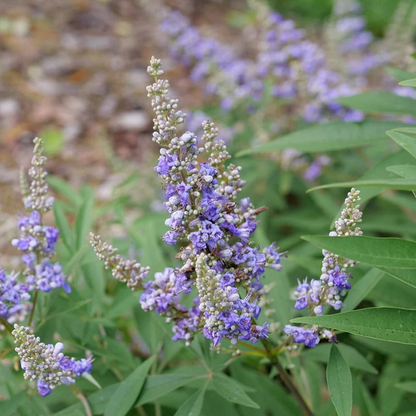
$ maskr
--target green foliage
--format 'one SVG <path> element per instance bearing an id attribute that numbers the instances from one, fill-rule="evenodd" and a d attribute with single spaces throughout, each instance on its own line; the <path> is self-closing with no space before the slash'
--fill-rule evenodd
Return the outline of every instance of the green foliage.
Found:
<path id="1" fill-rule="evenodd" d="M 351 415 L 352 407 L 352 382 L 350 368 L 335 344 L 333 344 L 330 351 L 326 374 L 329 392 L 330 392 L 331 398 L 337 412 L 338 416 L 347 416 Z"/>
<path id="2" fill-rule="evenodd" d="M 376 267 L 407 269 L 416 269 L 416 260 L 415 256 L 416 250 L 416 242 L 395 238 L 381 238 L 361 236 L 338 237 L 318 236 L 302 236 L 303 239 L 321 248 L 350 259 Z"/>
<path id="3" fill-rule="evenodd" d="M 156 358 L 157 357 L 153 356 L 147 360 L 135 369 L 120 385 L 111 397 L 110 402 L 105 411 L 104 416 L 125 416 L 134 404 L 144 385 L 148 373 Z"/>
<path id="4" fill-rule="evenodd" d="M 336 122 L 314 125 L 288 134 L 257 147 L 249 148 L 239 152 L 236 156 L 241 156 L 251 154 L 273 152 L 290 148 L 303 152 L 319 153 L 349 149 L 375 144 L 389 140 L 385 131 L 395 127 L 399 123 L 379 120 L 369 120 L 361 123 L 350 123 Z"/>
<path id="5" fill-rule="evenodd" d="M 416 345 L 416 310 L 380 307 L 381 308 L 369 308 L 352 311 L 344 312 L 332 315 L 296 318 L 291 320 L 291 322 L 298 323 L 305 323 L 313 325 L 318 325 L 362 336 L 385 341 Z"/>

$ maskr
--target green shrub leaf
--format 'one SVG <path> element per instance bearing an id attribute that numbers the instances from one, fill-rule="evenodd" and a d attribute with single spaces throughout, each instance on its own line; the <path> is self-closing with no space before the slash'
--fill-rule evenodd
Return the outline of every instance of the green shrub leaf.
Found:
<path id="1" fill-rule="evenodd" d="M 206 390 L 206 386 L 205 386 L 199 390 L 192 395 L 178 410 L 175 414 L 175 416 L 199 416 L 203 405 L 204 398 Z"/>
<path id="2" fill-rule="evenodd" d="M 399 96 L 387 91 L 371 91 L 352 96 L 341 97 L 336 100 L 343 105 L 348 107 L 368 113 L 382 113 L 395 114 L 416 115 L 416 100 L 406 97 Z"/>
<path id="3" fill-rule="evenodd" d="M 301 238 L 323 249 L 328 250 L 343 257 L 364 263 L 376 267 L 380 267 L 404 269 L 416 269 L 416 242 L 397 238 L 380 238 L 361 236 L 335 237 L 322 236 L 304 236 Z"/>
<path id="4" fill-rule="evenodd" d="M 142 389 L 149 371 L 157 356 L 152 356 L 144 362 L 122 382 L 111 398 L 110 402 L 105 411 L 104 416 L 125 416 L 134 405 L 135 402 Z"/>
<path id="5" fill-rule="evenodd" d="M 317 325 L 370 338 L 397 343 L 416 345 L 416 310 L 384 307 L 363 309 L 325 316 L 303 317 L 292 319 L 291 322 L 296 323 L 303 323 L 311 325 Z"/>
<path id="6" fill-rule="evenodd" d="M 258 404 L 253 401 L 244 391 L 240 384 L 235 381 L 231 378 L 223 374 L 216 374 L 213 378 L 213 386 L 215 390 L 218 394 L 226 399 L 231 402 L 236 403 L 240 405 L 258 409 L 260 408 Z"/>
<path id="7" fill-rule="evenodd" d="M 246 149 L 238 153 L 237 156 L 241 156 L 249 154 L 271 152 L 291 148 L 295 149 L 302 152 L 321 152 L 348 149 L 369 145 L 388 140 L 386 130 L 394 128 L 400 123 L 388 121 L 374 120 L 369 120 L 362 123 L 344 122 L 336 122 L 314 125 L 286 135 L 257 147 Z"/>
<path id="8" fill-rule="evenodd" d="M 350 369 L 347 363 L 339 350 L 334 343 L 331 348 L 326 374 L 329 391 L 338 416 L 350 416 L 352 411 L 352 381 Z"/>

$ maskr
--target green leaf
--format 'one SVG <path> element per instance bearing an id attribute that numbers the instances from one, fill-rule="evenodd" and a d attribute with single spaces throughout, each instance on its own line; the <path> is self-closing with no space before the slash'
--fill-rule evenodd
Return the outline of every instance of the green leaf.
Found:
<path id="1" fill-rule="evenodd" d="M 63 242 L 70 253 L 74 253 L 74 239 L 72 231 L 69 225 L 63 210 L 61 203 L 57 202 L 54 203 L 53 208 L 54 215 L 57 226 L 61 233 L 60 234 Z"/>
<path id="2" fill-rule="evenodd" d="M 384 307 L 378 308 L 368 308 L 331 315 L 315 317 L 301 317 L 290 320 L 291 322 L 298 323 L 302 323 L 312 325 L 316 325 L 370 338 L 398 343 L 416 345 L 416 310 Z"/>
<path id="3" fill-rule="evenodd" d="M 52 127 L 43 129 L 40 133 L 40 137 L 42 137 L 44 144 L 45 155 L 48 157 L 52 157 L 59 154 L 63 148 L 64 144 L 64 137 L 61 129 L 51 128 Z"/>
<path id="4" fill-rule="evenodd" d="M 121 383 L 117 383 L 106 387 L 88 396 L 88 402 L 94 415 L 101 415 L 104 413 L 109 401 L 114 393 L 119 387 Z M 85 415 L 84 409 L 81 403 L 79 402 L 62 410 L 54 414 L 54 416 L 66 416 Z"/>
<path id="5" fill-rule="evenodd" d="M 349 149 L 377 143 L 388 140 L 386 130 L 397 127 L 397 122 L 374 120 L 369 120 L 361 123 L 347 122 L 336 122 L 320 124 L 305 128 L 283 136 L 277 139 L 253 148 L 246 149 L 238 153 L 237 156 L 241 156 L 249 154 L 277 151 L 290 148 L 303 152 L 310 152 L 314 153 Z"/>
<path id="6" fill-rule="evenodd" d="M 384 274 L 382 271 L 374 268 L 372 268 L 365 276 L 358 281 L 358 283 L 354 283 L 346 298 L 343 303 L 343 311 L 345 312 L 353 309 L 363 300 L 364 300 L 368 293 L 370 293 L 380 280 Z"/>
<path id="7" fill-rule="evenodd" d="M 18 407 L 25 404 L 26 402 L 26 391 L 22 391 L 14 395 L 9 399 L 4 401 L 0 401 L 0 412 L 1 416 L 10 416 L 14 414 Z"/>
<path id="8" fill-rule="evenodd" d="M 361 236 L 335 237 L 324 236 L 302 236 L 302 239 L 306 240 L 322 249 L 324 249 L 349 259 L 357 261 L 376 267 L 380 267 L 404 269 L 416 269 L 416 242 L 397 238 L 380 238 Z"/>
<path id="9" fill-rule="evenodd" d="M 136 403 L 136 406 L 140 406 L 146 403 L 153 402 L 158 398 L 163 396 L 179 388 L 197 380 L 203 378 L 207 378 L 208 374 L 204 377 L 200 376 L 194 376 L 182 374 L 163 374 L 161 375 L 153 375 L 148 377 L 146 381 L 145 385 Z"/>
<path id="10" fill-rule="evenodd" d="M 79 207 L 82 203 L 82 198 L 77 191 L 70 186 L 67 182 L 57 177 L 49 174 L 46 178 L 47 183 L 60 194 L 66 197 L 74 205 Z"/>
<path id="11" fill-rule="evenodd" d="M 387 73 L 388 73 L 394 78 L 398 81 L 404 81 L 412 78 L 416 76 L 416 73 L 393 67 L 386 67 L 385 69 Z"/>
<path id="12" fill-rule="evenodd" d="M 412 191 L 416 190 L 416 178 L 407 179 L 397 178 L 399 179 L 379 180 L 363 180 L 344 182 L 328 184 L 317 186 L 310 189 L 306 192 L 312 192 L 320 189 L 335 188 L 348 188 L 375 187 L 380 188 L 380 193 L 382 189 L 386 189 L 407 190 Z"/>
<path id="13" fill-rule="evenodd" d="M 379 269 L 389 275 L 414 288 L 416 288 L 416 270 L 412 269 L 393 269 L 381 267 Z"/>
<path id="14" fill-rule="evenodd" d="M 335 344 L 333 344 L 331 350 L 327 370 L 327 382 L 332 401 L 339 416 L 351 416 L 352 408 L 352 381 L 350 369 L 342 355 Z"/>
<path id="15" fill-rule="evenodd" d="M 63 268 L 63 270 L 64 274 L 68 275 L 73 273 L 77 268 L 81 266 L 82 261 L 86 255 L 90 250 L 90 246 L 87 244 L 83 245 L 85 246 L 80 247 L 78 251 L 73 254 L 68 262 L 66 262 Z"/>
<path id="16" fill-rule="evenodd" d="M 344 358 L 350 367 L 373 374 L 378 374 L 377 369 L 373 366 L 354 348 L 346 344 L 339 343 L 338 347 Z M 308 348 L 304 353 L 305 357 L 321 362 L 326 363 L 329 361 L 331 346 L 333 344 L 327 343 L 320 343 L 317 347 L 313 348 Z"/>
<path id="17" fill-rule="evenodd" d="M 75 224 L 76 242 L 76 248 L 79 250 L 81 246 L 85 245 L 87 242 L 87 237 L 92 227 L 92 216 L 93 200 L 93 196 L 91 193 L 83 202 L 78 212 Z"/>
<path id="18" fill-rule="evenodd" d="M 396 387 L 407 392 L 413 393 L 416 394 L 416 381 L 410 381 L 406 382 L 398 383 L 394 386 Z"/>
<path id="19" fill-rule="evenodd" d="M 347 107 L 362 111 L 366 113 L 382 113 L 395 114 L 416 115 L 416 100 L 406 97 L 399 96 L 387 91 L 370 91 L 364 93 L 352 96 L 342 97 L 338 98 L 336 101 Z"/>
<path id="20" fill-rule="evenodd" d="M 156 356 L 152 356 L 141 364 L 141 365 L 122 382 L 119 387 L 111 397 L 110 402 L 105 411 L 104 416 L 125 416 L 133 406 L 144 385 L 147 375 L 152 365 L 156 361 Z"/>
<path id="21" fill-rule="evenodd" d="M 236 403 L 240 405 L 258 409 L 260 408 L 258 404 L 253 401 L 244 391 L 240 385 L 231 378 L 223 374 L 215 374 L 213 377 L 213 386 L 215 390 L 218 394 L 226 399 L 231 402 Z"/>
<path id="22" fill-rule="evenodd" d="M 129 234 L 138 245 L 140 245 L 142 254 L 141 253 L 140 262 L 145 265 L 150 267 L 152 273 L 162 270 L 165 266 L 166 262 L 164 258 L 160 243 L 161 240 L 156 231 L 157 224 L 155 220 L 150 217 L 147 221 L 140 224 L 137 228 L 129 230 Z"/>
<path id="23" fill-rule="evenodd" d="M 175 416 L 199 416 L 203 405 L 204 398 L 206 390 L 206 386 L 205 386 L 199 390 L 192 395 L 178 410 L 175 414 Z"/>
<path id="24" fill-rule="evenodd" d="M 412 87 L 416 87 L 416 78 L 412 79 L 406 80 L 399 82 L 399 85 Z"/>
<path id="25" fill-rule="evenodd" d="M 416 129 L 412 128 L 401 128 L 403 129 L 398 129 L 386 132 L 394 141 L 415 158 L 416 158 L 416 137 L 412 137 L 409 135 L 404 133 L 416 134 Z"/>
<path id="26" fill-rule="evenodd" d="M 394 173 L 399 176 L 406 178 L 416 178 L 416 166 L 408 165 L 394 165 L 396 166 L 391 166 L 387 168 L 387 170 Z"/>

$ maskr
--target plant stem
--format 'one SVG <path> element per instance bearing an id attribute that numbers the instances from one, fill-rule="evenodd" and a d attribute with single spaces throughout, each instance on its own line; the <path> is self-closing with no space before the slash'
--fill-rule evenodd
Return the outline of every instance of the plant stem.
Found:
<path id="1" fill-rule="evenodd" d="M 30 328 L 33 321 L 34 315 L 34 314 L 37 302 L 38 294 L 39 290 L 36 290 L 34 295 L 33 302 L 32 310 L 31 312 L 29 321 L 28 325 Z"/>
<path id="2" fill-rule="evenodd" d="M 84 408 L 86 415 L 87 416 L 93 416 L 90 406 L 86 398 L 82 392 L 75 386 L 70 386 L 70 388 L 74 393 L 76 397 L 80 400 Z"/>
<path id="3" fill-rule="evenodd" d="M 265 348 L 269 359 L 272 364 L 277 368 L 279 375 L 281 379 L 284 384 L 292 394 L 298 403 L 302 410 L 305 416 L 313 416 L 313 413 L 305 401 L 295 385 L 291 379 L 289 375 L 280 363 L 278 358 L 276 354 L 274 354 L 272 348 L 267 340 L 261 340 L 263 345 Z"/>
<path id="4" fill-rule="evenodd" d="M 11 335 L 12 333 L 12 328 L 6 320 L 2 317 L 0 317 L 0 322 L 6 329 Z"/>

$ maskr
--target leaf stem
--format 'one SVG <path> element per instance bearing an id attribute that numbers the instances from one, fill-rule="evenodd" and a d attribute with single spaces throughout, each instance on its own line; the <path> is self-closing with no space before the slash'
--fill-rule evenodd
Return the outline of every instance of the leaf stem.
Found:
<path id="1" fill-rule="evenodd" d="M 0 322 L 6 329 L 11 335 L 12 333 L 12 328 L 8 322 L 2 317 L 0 317 Z"/>
<path id="2" fill-rule="evenodd" d="M 305 416 L 313 416 L 313 413 L 293 382 L 291 378 L 279 361 L 278 357 L 275 354 L 268 341 L 264 339 L 261 341 L 266 350 L 268 358 L 273 365 L 277 368 L 279 375 L 281 379 L 284 384 L 292 394 L 298 403 L 302 410 Z"/>
<path id="3" fill-rule="evenodd" d="M 28 326 L 31 327 L 33 321 L 35 309 L 36 307 L 38 295 L 39 290 L 37 289 L 35 292 L 33 300 L 33 304 L 29 320 Z"/>
<path id="4" fill-rule="evenodd" d="M 82 392 L 77 387 L 72 385 L 73 386 L 69 386 L 70 388 L 78 399 L 80 400 L 84 408 L 86 416 L 93 416 L 90 406 L 86 398 Z"/>

